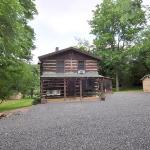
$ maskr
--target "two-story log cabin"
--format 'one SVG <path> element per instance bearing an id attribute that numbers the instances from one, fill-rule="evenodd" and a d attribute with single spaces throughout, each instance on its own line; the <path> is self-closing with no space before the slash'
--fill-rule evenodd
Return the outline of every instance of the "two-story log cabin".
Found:
<path id="1" fill-rule="evenodd" d="M 72 47 L 70 47 L 65 49 L 59 50 L 56 48 L 55 52 L 50 53 L 39 57 L 40 70 L 41 98 L 43 100 L 52 98 L 57 97 L 64 97 L 65 100 L 68 97 L 81 97 L 79 98 L 90 96 L 94 96 L 98 94 L 98 92 L 101 88 L 102 78 L 104 82 L 104 77 L 98 74 L 99 69 L 98 64 L 101 61 L 100 58 L 93 56 L 86 52 L 84 52 L 79 49 Z M 111 82 L 105 82 L 110 85 L 106 85 L 110 88 L 111 91 Z"/>

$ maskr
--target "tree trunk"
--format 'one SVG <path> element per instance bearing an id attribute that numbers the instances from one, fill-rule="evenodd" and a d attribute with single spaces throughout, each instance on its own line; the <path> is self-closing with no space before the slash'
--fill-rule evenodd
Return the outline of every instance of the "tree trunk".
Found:
<path id="1" fill-rule="evenodd" d="M 116 91 L 119 91 L 119 80 L 118 71 L 116 71 Z"/>

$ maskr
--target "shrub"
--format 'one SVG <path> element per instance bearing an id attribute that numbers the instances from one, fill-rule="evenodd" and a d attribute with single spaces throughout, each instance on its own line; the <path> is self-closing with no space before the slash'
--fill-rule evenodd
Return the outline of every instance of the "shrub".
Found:
<path id="1" fill-rule="evenodd" d="M 35 97 L 33 100 L 32 104 L 35 105 L 42 103 L 41 102 L 41 98 L 39 97 Z"/>

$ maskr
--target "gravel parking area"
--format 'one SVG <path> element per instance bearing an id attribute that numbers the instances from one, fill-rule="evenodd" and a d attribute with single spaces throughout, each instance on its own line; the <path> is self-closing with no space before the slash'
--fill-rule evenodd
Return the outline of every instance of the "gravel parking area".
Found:
<path id="1" fill-rule="evenodd" d="M 150 148 L 150 93 L 134 92 L 120 92 L 108 96 L 105 102 L 96 101 L 94 102 L 87 102 L 79 103 L 81 102 L 63 103 L 52 103 L 34 106 L 26 112 L 23 112 L 19 114 L 15 114 L 7 118 L 0 120 L 0 150 L 149 150 Z"/>

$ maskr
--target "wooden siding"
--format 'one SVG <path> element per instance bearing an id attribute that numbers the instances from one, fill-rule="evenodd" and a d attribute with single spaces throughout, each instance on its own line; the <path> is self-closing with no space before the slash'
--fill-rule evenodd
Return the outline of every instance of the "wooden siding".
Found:
<path id="1" fill-rule="evenodd" d="M 97 61 L 93 60 L 86 60 L 85 66 L 85 70 L 88 71 L 98 71 Z"/>
<path id="2" fill-rule="evenodd" d="M 56 72 L 57 70 L 56 66 L 57 62 L 58 61 L 62 61 L 60 60 L 64 61 L 64 72 L 77 72 L 78 70 L 78 61 L 84 61 L 85 66 L 85 70 L 86 72 L 91 71 L 98 71 L 97 60 L 96 60 L 92 58 L 76 52 L 70 51 L 69 52 L 61 54 L 62 55 L 57 55 L 53 57 L 50 57 L 44 60 L 42 60 L 41 65 L 41 75 L 44 72 Z"/>
<path id="3" fill-rule="evenodd" d="M 46 92 L 49 90 L 61 90 L 61 95 L 56 97 L 62 97 L 64 96 L 64 79 L 58 78 L 60 79 L 57 78 L 53 79 L 42 79 L 41 82 L 42 87 L 41 90 L 41 96 L 46 98 L 50 98 L 54 96 L 46 96 Z M 88 79 L 83 79 L 82 82 L 82 87 L 83 95 L 84 97 L 89 96 L 97 95 L 98 93 L 99 87 L 98 82 L 96 78 L 92 78 Z M 66 79 L 65 78 L 66 82 L 66 96 L 80 96 L 80 79 L 71 78 L 69 79 L 70 78 Z M 86 88 L 86 82 L 89 80 L 91 80 L 92 84 L 90 88 Z M 74 88 L 74 93 L 72 94 L 69 89 L 71 89 L 72 88 Z M 71 86 L 71 88 L 70 88 L 70 84 Z M 75 82 L 72 82 L 73 81 Z M 71 84 L 70 83 L 71 81 Z M 72 84 L 73 83 L 75 84 Z"/>
<path id="4" fill-rule="evenodd" d="M 56 60 L 44 60 L 41 65 L 42 65 L 42 68 L 43 72 L 56 72 Z"/>
<path id="5" fill-rule="evenodd" d="M 64 94 L 64 80 L 62 79 L 54 79 L 56 80 L 52 79 L 43 79 L 45 80 L 41 80 L 42 87 L 42 91 L 41 92 L 42 97 L 46 97 L 46 94 L 47 90 L 57 90 L 57 89 L 61 90 L 61 95 L 59 96 L 63 96 Z"/>
<path id="6" fill-rule="evenodd" d="M 82 97 L 96 95 L 98 94 L 99 86 L 99 84 L 97 80 L 97 78 L 64 78 L 41 78 L 41 97 L 49 98 L 52 98 L 53 96 L 50 96 L 48 97 L 46 93 L 47 92 L 51 90 L 59 90 L 61 91 L 61 95 L 54 96 L 56 97 L 63 97 L 65 98 L 69 96 L 84 96 Z M 59 54 L 52 57 L 47 57 L 46 59 L 42 59 L 41 62 L 40 66 L 41 70 L 41 74 L 42 76 L 43 72 L 56 72 L 56 74 L 58 70 L 57 67 L 58 61 L 64 61 L 64 71 L 65 73 L 69 72 L 73 72 L 77 73 L 78 69 L 78 62 L 80 61 L 84 61 L 84 67 L 86 72 L 91 72 L 89 71 L 97 72 L 98 70 L 98 65 L 97 67 L 98 60 L 95 59 L 86 55 L 82 54 L 78 52 L 70 51 L 63 53 Z M 90 84 L 87 84 L 87 81 L 90 81 Z M 82 87 L 81 85 L 82 83 Z"/>
<path id="7" fill-rule="evenodd" d="M 143 81 L 143 91 L 146 92 L 150 92 L 150 78 L 145 78 Z"/>
<path id="8" fill-rule="evenodd" d="M 78 60 L 66 59 L 68 60 L 64 60 L 64 72 L 77 72 L 78 68 Z M 42 71 L 45 72 L 56 72 L 57 68 L 56 70 L 56 61 L 58 60 L 45 60 L 42 64 Z M 92 60 L 85 60 L 85 70 L 86 72 L 91 71 L 98 71 L 97 62 L 98 61 Z"/>

